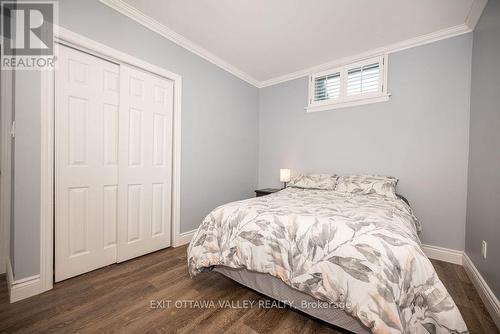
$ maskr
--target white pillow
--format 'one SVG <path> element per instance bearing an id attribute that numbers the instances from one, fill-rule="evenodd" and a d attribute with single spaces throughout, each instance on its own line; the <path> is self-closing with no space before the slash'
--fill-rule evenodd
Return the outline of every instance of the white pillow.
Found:
<path id="1" fill-rule="evenodd" d="M 348 176 L 340 176 L 337 181 L 336 189 L 335 190 L 340 192 L 362 194 L 377 194 L 391 198 L 397 198 L 396 193 L 396 187 L 398 180 L 397 178 L 391 177 L 372 175 L 352 175 Z"/>
<path id="2" fill-rule="evenodd" d="M 337 179 L 337 175 L 321 174 L 312 174 L 306 175 L 302 174 L 298 174 L 292 178 L 288 185 L 288 186 L 293 187 L 307 189 L 335 190 Z"/>

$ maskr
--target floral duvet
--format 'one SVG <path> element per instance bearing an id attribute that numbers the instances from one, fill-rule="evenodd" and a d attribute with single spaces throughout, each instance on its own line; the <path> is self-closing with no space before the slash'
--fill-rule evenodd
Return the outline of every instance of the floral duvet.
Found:
<path id="1" fill-rule="evenodd" d="M 374 333 L 458 333 L 467 332 L 467 328 L 456 305 L 439 279 L 432 265 L 421 249 L 417 233 L 421 227 L 408 205 L 399 199 L 375 195 L 356 195 L 332 191 L 288 188 L 275 194 L 231 203 L 216 208 L 204 219 L 188 249 L 188 260 L 189 272 L 193 276 L 216 265 L 246 269 L 275 276 L 288 285 L 320 300 L 347 305 L 345 311 L 357 318 Z"/>

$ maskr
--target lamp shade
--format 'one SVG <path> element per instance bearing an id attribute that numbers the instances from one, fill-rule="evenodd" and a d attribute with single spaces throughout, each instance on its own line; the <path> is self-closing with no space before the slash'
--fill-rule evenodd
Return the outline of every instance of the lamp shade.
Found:
<path id="1" fill-rule="evenodd" d="M 280 182 L 289 182 L 290 180 L 290 169 L 280 169 Z"/>

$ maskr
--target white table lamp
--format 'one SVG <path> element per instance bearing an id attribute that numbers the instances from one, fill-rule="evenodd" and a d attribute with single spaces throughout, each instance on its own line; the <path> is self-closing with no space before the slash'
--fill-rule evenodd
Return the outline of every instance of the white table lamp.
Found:
<path id="1" fill-rule="evenodd" d="M 280 182 L 283 182 L 283 189 L 286 188 L 286 183 L 290 181 L 290 169 L 280 169 Z"/>

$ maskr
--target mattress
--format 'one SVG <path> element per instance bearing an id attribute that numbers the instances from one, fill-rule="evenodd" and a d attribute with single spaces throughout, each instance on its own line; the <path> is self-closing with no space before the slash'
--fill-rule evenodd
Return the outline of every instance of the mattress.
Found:
<path id="1" fill-rule="evenodd" d="M 316 307 L 318 301 L 312 297 L 304 293 L 290 287 L 278 279 L 270 275 L 242 269 L 237 269 L 221 266 L 216 266 L 213 270 L 241 284 L 276 300 L 283 301 L 292 301 L 291 306 L 316 318 L 343 329 L 356 333 L 370 333 L 369 329 L 356 319 L 349 315 L 341 309 L 332 307 L 328 308 L 320 307 Z M 306 305 L 310 307 L 302 307 Z"/>

